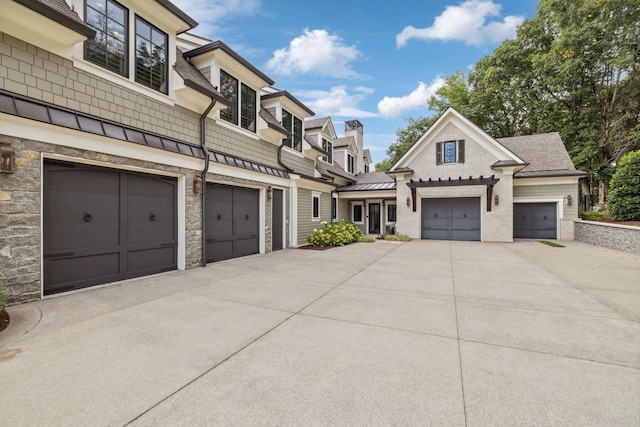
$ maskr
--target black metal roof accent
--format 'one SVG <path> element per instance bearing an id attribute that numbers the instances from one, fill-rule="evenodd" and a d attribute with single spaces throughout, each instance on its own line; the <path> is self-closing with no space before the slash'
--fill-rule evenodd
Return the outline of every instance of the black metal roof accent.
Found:
<path id="1" fill-rule="evenodd" d="M 201 147 L 147 131 L 71 110 L 55 105 L 16 94 L 0 89 L 0 113 L 3 113 L 44 123 L 116 139 L 188 156 L 204 159 Z M 210 151 L 210 160 L 215 162 L 283 178 L 289 178 L 288 173 L 283 170 L 220 152 Z"/>
<path id="2" fill-rule="evenodd" d="M 52 1 L 36 0 L 14 0 L 14 1 L 31 10 L 62 25 L 67 28 L 90 39 L 94 38 L 96 34 L 95 30 L 88 26 L 80 19 L 76 13 L 72 11 L 63 0 Z"/>
<path id="3" fill-rule="evenodd" d="M 371 191 L 396 190 L 396 182 L 386 182 L 384 183 L 380 183 L 358 184 L 350 185 L 342 187 L 337 190 L 338 192 L 359 191 Z"/>

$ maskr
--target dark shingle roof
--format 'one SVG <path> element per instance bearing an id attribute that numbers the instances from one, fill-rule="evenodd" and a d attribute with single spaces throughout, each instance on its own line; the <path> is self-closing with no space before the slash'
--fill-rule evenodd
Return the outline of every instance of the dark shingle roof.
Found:
<path id="1" fill-rule="evenodd" d="M 232 102 L 223 97 L 223 96 L 196 68 L 183 57 L 183 53 L 178 49 L 176 47 L 176 63 L 174 67 L 176 71 L 184 81 L 185 85 L 227 106 L 231 106 Z"/>
<path id="2" fill-rule="evenodd" d="M 585 173 L 576 170 L 574 165 L 561 139 L 560 135 L 556 132 L 542 134 L 503 138 L 496 139 L 498 142 L 514 153 L 529 164 L 515 175 L 515 177 L 570 176 L 581 176 Z"/>
<path id="3" fill-rule="evenodd" d="M 333 175 L 338 176 L 351 182 L 355 181 L 354 176 L 349 175 L 344 169 L 335 162 L 331 165 L 325 163 L 320 161 L 316 162 L 316 169 L 324 176 L 329 176 L 329 177 Z"/>
<path id="4" fill-rule="evenodd" d="M 334 142 L 333 146 L 334 148 L 345 147 L 349 145 L 351 143 L 355 143 L 355 139 L 351 136 L 347 137 L 343 137 L 335 139 Z"/>
<path id="5" fill-rule="evenodd" d="M 306 120 L 304 122 L 304 129 L 307 130 L 315 129 L 320 128 L 329 120 L 329 117 L 324 117 L 322 118 Z"/>
<path id="6" fill-rule="evenodd" d="M 285 97 L 289 99 L 301 108 L 310 115 L 314 115 L 315 113 L 305 105 L 287 91 L 280 91 L 278 92 L 272 93 L 260 96 L 263 100 L 272 98 Z"/>
<path id="7" fill-rule="evenodd" d="M 75 11 L 72 11 L 64 0 L 13 0 L 16 2 L 64 26 L 91 39 L 95 38 L 96 32 L 82 21 Z"/>
<path id="8" fill-rule="evenodd" d="M 261 108 L 259 115 L 262 119 L 264 119 L 267 124 L 269 128 L 273 129 L 279 132 L 285 136 L 289 136 L 289 133 L 273 115 L 265 108 Z"/>
<path id="9" fill-rule="evenodd" d="M 384 183 L 391 182 L 395 182 L 395 180 L 385 172 L 372 172 L 368 173 L 361 173 L 356 176 L 356 180 L 358 184 Z"/>

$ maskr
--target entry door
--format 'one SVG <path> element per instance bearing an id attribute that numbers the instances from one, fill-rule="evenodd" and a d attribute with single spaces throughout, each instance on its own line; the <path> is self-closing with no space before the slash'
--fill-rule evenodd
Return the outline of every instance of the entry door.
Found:
<path id="1" fill-rule="evenodd" d="M 369 207 L 369 219 L 368 221 L 369 227 L 368 234 L 379 234 L 380 232 L 381 217 L 380 215 L 381 211 L 379 203 L 372 203 L 368 205 Z"/>
<path id="2" fill-rule="evenodd" d="M 44 166 L 43 218 L 44 294 L 50 294 L 176 269 L 177 263 L 176 179 L 85 165 L 46 160 Z"/>
<path id="3" fill-rule="evenodd" d="M 284 218 L 283 211 L 283 190 L 273 189 L 272 192 L 272 250 L 278 250 L 283 249 L 283 222 Z"/>
<path id="4" fill-rule="evenodd" d="M 255 189 L 236 187 L 218 184 L 207 184 L 206 205 L 206 225 L 207 261 L 211 262 L 258 253 L 259 249 L 259 191 Z"/>

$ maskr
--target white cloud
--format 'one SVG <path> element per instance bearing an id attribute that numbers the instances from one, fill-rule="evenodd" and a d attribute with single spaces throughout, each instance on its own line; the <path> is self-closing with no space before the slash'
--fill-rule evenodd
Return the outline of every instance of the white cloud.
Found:
<path id="1" fill-rule="evenodd" d="M 199 23 L 195 31 L 199 34 L 211 38 L 219 38 L 217 34 L 225 24 L 227 19 L 234 17 L 255 15 L 261 11 L 261 0 L 174 0 L 173 3 Z"/>
<path id="2" fill-rule="evenodd" d="M 351 119 L 374 117 L 378 114 L 369 112 L 359 108 L 358 104 L 375 91 L 373 88 L 365 87 L 356 87 L 351 91 L 344 85 L 334 86 L 329 91 L 315 90 L 296 92 L 303 102 L 316 113 L 316 116 L 332 116 L 332 119 L 339 117 Z"/>
<path id="3" fill-rule="evenodd" d="M 426 40 L 461 41 L 471 45 L 480 45 L 486 43 L 495 43 L 506 39 L 515 37 L 517 26 L 523 21 L 524 17 L 511 15 L 504 17 L 502 21 L 494 21 L 486 23 L 487 17 L 499 17 L 502 6 L 490 0 L 468 0 L 458 6 L 447 6 L 441 14 L 436 17 L 432 26 L 425 28 L 416 28 L 412 26 L 405 27 L 402 32 L 396 35 L 396 43 L 399 48 L 405 46 L 410 39 Z"/>
<path id="4" fill-rule="evenodd" d="M 409 94 L 401 97 L 384 97 L 378 104 L 378 110 L 381 116 L 390 118 L 398 116 L 404 111 L 419 108 L 424 108 L 426 111 L 428 99 L 444 84 L 444 79 L 440 77 L 436 77 L 428 87 L 424 82 L 418 82 L 418 87 Z"/>
<path id="5" fill-rule="evenodd" d="M 305 28 L 302 35 L 291 40 L 288 47 L 274 51 L 272 58 L 267 62 L 266 67 L 271 70 L 283 75 L 308 74 L 314 74 L 331 77 L 348 78 L 363 78 L 351 68 L 350 63 L 363 55 L 355 46 L 347 46 L 339 36 L 330 34 L 325 30 L 316 29 L 312 30 Z"/>

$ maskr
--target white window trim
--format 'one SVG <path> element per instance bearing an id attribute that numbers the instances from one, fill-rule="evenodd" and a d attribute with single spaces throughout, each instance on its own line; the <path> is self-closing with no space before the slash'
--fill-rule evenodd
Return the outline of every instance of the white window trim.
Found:
<path id="1" fill-rule="evenodd" d="M 312 221 L 320 221 L 321 217 L 321 193 L 319 192 L 313 191 L 311 194 L 311 217 Z M 318 215 L 316 218 L 314 215 L 313 209 L 314 199 L 318 198 Z"/>
<path id="2" fill-rule="evenodd" d="M 364 203 L 362 202 L 352 202 L 351 205 L 351 221 L 355 224 L 364 224 L 365 216 L 364 207 Z M 362 210 L 361 221 L 355 221 L 354 211 L 355 207 L 356 206 L 361 206 Z"/>

